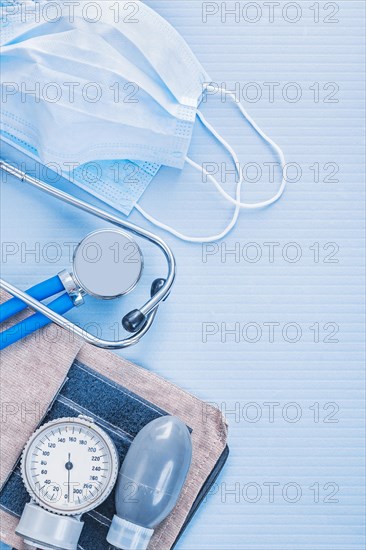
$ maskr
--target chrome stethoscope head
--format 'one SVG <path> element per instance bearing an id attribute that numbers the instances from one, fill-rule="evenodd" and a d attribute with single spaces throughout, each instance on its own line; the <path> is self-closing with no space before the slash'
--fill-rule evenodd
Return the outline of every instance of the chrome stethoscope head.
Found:
<path id="1" fill-rule="evenodd" d="M 124 232 L 118 229 L 111 228 L 94 231 L 85 237 L 76 248 L 73 255 L 73 272 L 71 276 L 75 283 L 75 291 L 81 294 L 87 294 L 100 299 L 108 300 L 124 296 L 133 290 L 140 279 L 143 268 L 143 258 L 141 250 L 135 240 L 130 237 Z"/>

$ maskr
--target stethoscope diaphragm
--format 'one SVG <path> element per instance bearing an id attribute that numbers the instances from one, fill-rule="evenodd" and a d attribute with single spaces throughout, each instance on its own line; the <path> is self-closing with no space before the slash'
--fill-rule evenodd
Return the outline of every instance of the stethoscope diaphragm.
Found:
<path id="1" fill-rule="evenodd" d="M 143 257 L 140 249 L 135 240 L 122 231 L 112 228 L 94 231 L 85 237 L 79 244 L 75 250 L 73 260 L 73 276 L 82 291 L 97 298 L 104 299 L 112 299 L 125 295 L 135 288 L 141 276 L 143 265 Z"/>

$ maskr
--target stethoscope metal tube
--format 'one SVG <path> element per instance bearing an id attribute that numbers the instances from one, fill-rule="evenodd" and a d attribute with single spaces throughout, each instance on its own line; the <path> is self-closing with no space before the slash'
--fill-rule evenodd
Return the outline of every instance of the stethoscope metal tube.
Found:
<path id="1" fill-rule="evenodd" d="M 49 318 L 57 325 L 73 334 L 82 338 L 88 343 L 106 349 L 120 349 L 137 344 L 142 337 L 148 332 L 154 320 L 157 310 L 153 310 L 147 317 L 146 325 L 136 334 L 123 340 L 115 341 L 104 340 L 94 336 L 50 309 L 45 305 L 6 281 L 0 278 L 0 286 L 8 293 L 19 298 L 28 305 L 28 306 Z"/>
<path id="2" fill-rule="evenodd" d="M 14 296 L 20 299 L 36 311 L 43 314 L 58 325 L 81 337 L 88 342 L 99 347 L 110 349 L 119 349 L 136 344 L 149 329 L 154 321 L 157 308 L 161 302 L 167 298 L 175 278 L 176 264 L 173 253 L 167 244 L 159 237 L 147 230 L 138 227 L 108 212 L 70 195 L 38 179 L 33 177 L 4 161 L 0 159 L 0 169 L 60 200 L 79 209 L 111 223 L 149 241 L 160 248 L 164 254 L 168 265 L 168 272 L 164 282 L 156 286 L 149 299 L 142 307 L 127 314 L 123 320 L 123 325 L 126 330 L 134 333 L 131 337 L 118 341 L 108 341 L 95 337 L 51 310 L 41 302 L 25 293 L 4 280 L 0 278 L 0 287 Z"/>

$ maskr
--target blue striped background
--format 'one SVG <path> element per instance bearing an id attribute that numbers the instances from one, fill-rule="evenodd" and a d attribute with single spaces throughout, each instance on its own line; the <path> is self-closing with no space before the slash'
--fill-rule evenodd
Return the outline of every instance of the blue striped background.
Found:
<path id="1" fill-rule="evenodd" d="M 231 457 L 217 484 L 177 547 L 184 550 L 360 550 L 364 548 L 364 347 L 363 343 L 364 207 L 364 64 L 363 60 L 364 2 L 356 0 L 318 3 L 321 22 L 314 23 L 313 1 L 299 0 L 303 15 L 297 23 L 288 23 L 279 14 L 271 24 L 263 1 L 256 2 L 264 11 L 259 23 L 235 22 L 232 17 L 223 24 L 217 14 L 203 24 L 201 0 L 151 0 L 147 3 L 161 13 L 183 34 L 215 82 L 244 86 L 249 83 L 260 84 L 264 95 L 257 103 L 243 102 L 253 118 L 283 147 L 288 161 L 300 166 L 303 174 L 298 183 L 290 183 L 283 199 L 269 210 L 242 213 L 238 225 L 224 242 L 228 250 L 237 247 L 245 253 L 247 243 L 254 242 L 263 255 L 256 264 L 227 255 L 225 263 L 218 252 L 202 262 L 202 247 L 166 237 L 176 253 L 179 269 L 175 290 L 160 312 L 155 327 L 140 345 L 121 354 L 226 410 L 230 428 Z M 209 184 L 204 184 L 188 166 L 181 174 L 167 168 L 154 180 L 142 201 L 143 206 L 161 220 L 193 234 L 209 234 L 224 226 L 232 211 Z M 54 207 L 54 201 L 16 183 L 2 186 L 2 239 L 8 241 L 36 243 L 76 241 L 100 224 L 63 206 Z M 233 106 L 213 96 L 202 108 L 209 119 L 238 150 L 242 164 L 272 162 L 276 160 L 243 121 Z M 31 259 L 23 264 L 18 254 L 3 266 L 4 277 L 24 288 L 67 266 L 66 254 L 56 265 Z M 229 162 L 224 153 L 198 125 L 190 155 L 199 162 Z M 102 319 L 107 327 L 120 318 L 119 305 L 97 303 L 77 312 L 77 320 Z M 228 328 L 256 323 L 264 331 L 258 343 L 235 342 L 233 336 L 222 342 L 221 322 Z M 162 259 L 145 247 L 146 270 L 143 280 L 147 283 L 161 273 Z M 269 196 L 275 185 L 247 184 L 247 199 Z M 302 338 L 296 343 L 286 342 L 281 331 L 288 322 L 301 326 Z M 283 100 L 282 89 L 290 82 L 295 82 L 303 97 L 296 104 Z M 289 242 L 296 242 L 303 257 L 294 264 L 281 256 Z M 142 287 L 126 299 L 126 312 L 144 299 L 147 289 Z M 326 183 L 326 163 L 338 164 L 337 183 Z M 210 323 L 219 332 L 202 343 L 203 323 Z M 273 104 L 265 93 L 265 82 L 278 82 Z M 329 242 L 338 248 L 336 263 L 324 262 L 333 248 L 323 249 Z M 323 22 L 334 6 L 339 6 L 338 23 Z M 280 323 L 270 344 L 264 323 Z M 274 262 L 268 260 L 267 242 L 277 242 Z M 324 342 L 333 327 L 338 325 L 337 342 Z M 269 421 L 267 402 L 276 403 L 273 422 Z M 320 164 L 320 182 L 316 183 L 311 166 Z M 314 342 L 314 324 L 320 323 L 320 342 Z M 336 90 L 336 104 L 324 101 L 332 90 Z M 320 90 L 320 102 L 314 102 L 314 83 Z M 319 243 L 319 262 L 314 261 L 314 243 Z M 337 489 L 336 502 L 328 502 L 330 494 Z M 145 225 L 136 212 L 130 219 Z M 290 422 L 295 412 L 302 415 L 298 422 Z M 269 484 L 274 483 L 274 496 L 269 499 Z M 277 14 L 288 2 L 281 0 Z M 297 491 L 298 502 L 289 502 Z M 234 189 L 230 178 L 225 188 Z"/>

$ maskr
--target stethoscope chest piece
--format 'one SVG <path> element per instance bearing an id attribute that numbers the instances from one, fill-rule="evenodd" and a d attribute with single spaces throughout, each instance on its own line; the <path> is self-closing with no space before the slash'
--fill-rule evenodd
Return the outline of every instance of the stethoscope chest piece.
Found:
<path id="1" fill-rule="evenodd" d="M 73 261 L 73 277 L 82 290 L 89 295 L 102 299 L 112 299 L 125 295 L 134 289 L 140 279 L 143 267 L 143 257 L 140 249 L 135 240 L 130 237 L 123 231 L 111 228 L 94 231 L 85 237 L 75 249 Z"/>

